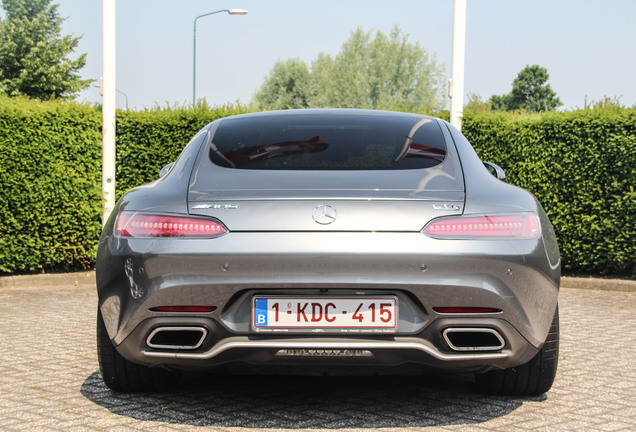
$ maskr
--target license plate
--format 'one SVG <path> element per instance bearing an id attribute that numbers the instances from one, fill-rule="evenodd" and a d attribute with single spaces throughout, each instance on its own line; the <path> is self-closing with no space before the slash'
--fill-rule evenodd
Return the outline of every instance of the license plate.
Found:
<path id="1" fill-rule="evenodd" d="M 398 320 L 397 298 L 393 297 L 383 297 L 347 298 L 337 297 L 331 298 L 283 297 L 253 297 L 253 328 L 258 329 L 274 329 L 278 328 L 295 329 L 396 329 Z"/>

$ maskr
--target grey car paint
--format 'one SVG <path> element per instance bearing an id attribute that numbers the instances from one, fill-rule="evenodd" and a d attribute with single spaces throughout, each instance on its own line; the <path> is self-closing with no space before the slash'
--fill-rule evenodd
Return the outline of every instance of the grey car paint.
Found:
<path id="1" fill-rule="evenodd" d="M 478 371 L 510 367 L 530 361 L 544 342 L 557 305 L 560 270 L 559 254 L 552 226 L 537 200 L 528 192 L 492 177 L 462 134 L 447 123 L 436 118 L 448 144 L 448 160 L 433 169 L 398 172 L 297 172 L 236 170 L 214 166 L 206 154 L 221 119 L 205 127 L 186 147 L 170 171 L 153 183 L 133 189 L 123 196 L 104 227 L 98 250 L 97 279 L 100 311 L 112 342 L 127 360 L 141 365 L 199 369 L 235 362 L 258 364 L 299 364 L 297 359 L 276 357 L 277 350 L 296 347 L 370 349 L 376 360 L 360 359 L 361 364 L 397 365 L 410 362 L 455 370 Z M 389 337 L 364 333 L 358 335 L 293 331 L 286 337 L 256 333 L 251 326 L 250 299 L 257 294 L 284 295 L 398 295 L 400 318 L 398 331 Z M 447 215 L 520 212 L 527 211 L 540 215 L 542 237 L 519 240 L 439 240 L 424 235 L 421 231 L 430 220 Z M 117 215 L 122 211 L 213 216 L 228 228 L 230 233 L 210 240 L 167 238 L 125 238 L 112 234 Z M 505 347 L 495 352 L 451 352 L 445 344 L 441 331 L 452 327 L 493 328 L 505 337 Z M 147 335 L 159 326 L 204 326 L 208 333 L 204 345 L 190 352 L 162 351 L 146 346 Z M 433 306 L 486 306 L 502 310 L 497 315 L 451 316 L 433 311 Z M 219 307 L 212 312 L 190 316 L 151 312 L 153 306 L 210 304 Z M 325 226 L 312 220 L 312 211 L 320 205 L 331 205 L 339 212 L 336 221 Z M 314 359 L 320 366 L 329 366 L 329 359 Z M 264 113 L 257 116 L 289 115 L 285 113 Z M 377 112 L 373 115 L 410 115 Z M 134 299 L 130 292 L 134 290 L 141 295 Z M 343 116 L 357 111 L 341 110 Z"/>

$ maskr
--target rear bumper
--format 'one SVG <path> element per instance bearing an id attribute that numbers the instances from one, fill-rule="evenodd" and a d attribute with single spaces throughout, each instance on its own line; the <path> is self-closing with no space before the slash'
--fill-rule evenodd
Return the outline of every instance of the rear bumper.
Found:
<path id="1" fill-rule="evenodd" d="M 509 324 L 503 320 L 470 318 L 438 320 L 419 334 L 412 336 L 377 336 L 339 337 L 293 336 L 289 337 L 248 335 L 241 336 L 229 335 L 212 319 L 200 318 L 171 317 L 149 319 L 136 328 L 118 347 L 121 354 L 134 363 L 188 370 L 203 370 L 231 364 L 257 365 L 264 367 L 309 367 L 313 370 L 335 370 L 351 367 L 386 368 L 415 364 L 425 367 L 465 372 L 481 372 L 495 368 L 506 368 L 527 362 L 539 351 L 530 344 Z M 440 336 L 445 328 L 466 328 L 467 324 L 473 329 L 491 329 L 502 335 L 505 345 L 502 349 L 487 351 L 452 351 Z M 148 332 L 174 325 L 183 328 L 205 328 L 206 337 L 202 345 L 193 350 L 153 349 L 146 344 Z"/>
<path id="2" fill-rule="evenodd" d="M 122 355 L 135 363 L 180 368 L 206 368 L 234 362 L 258 364 L 393 365 L 411 363 L 469 371 L 519 365 L 531 359 L 545 340 L 557 304 L 559 268 L 549 263 L 542 240 L 502 241 L 455 241 L 431 239 L 419 233 L 231 233 L 213 240 L 135 239 L 107 238 L 100 243 L 97 276 L 100 309 L 109 334 Z M 255 295 L 337 295 L 342 293 L 361 295 L 397 295 L 400 303 L 400 321 L 397 333 L 389 335 L 320 335 L 315 333 L 262 335 L 251 330 L 251 298 Z M 495 330 L 504 340 L 503 348 L 487 352 L 459 352 L 451 348 L 442 335 L 446 328 L 482 328 Z M 147 343 L 148 334 L 162 326 L 204 327 L 206 336 L 201 345 L 189 351 L 151 348 Z M 367 357 L 315 355 L 296 357 L 281 354 L 281 350 L 323 350 L 368 350 L 372 355 Z M 205 305 L 217 307 L 214 312 L 202 314 L 151 313 L 150 308 L 167 305 Z M 502 311 L 496 315 L 438 314 L 432 308 L 446 306 L 474 306 L 495 308 Z"/>

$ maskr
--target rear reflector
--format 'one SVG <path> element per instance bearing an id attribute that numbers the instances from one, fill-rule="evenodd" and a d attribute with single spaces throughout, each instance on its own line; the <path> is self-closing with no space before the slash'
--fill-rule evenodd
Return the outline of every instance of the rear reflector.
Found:
<path id="1" fill-rule="evenodd" d="M 155 312 L 190 312 L 190 313 L 194 312 L 198 313 L 213 312 L 217 308 L 214 306 L 164 306 L 160 307 L 155 307 L 150 309 L 150 311 Z"/>
<path id="2" fill-rule="evenodd" d="M 434 220 L 425 227 L 423 232 L 431 237 L 443 239 L 525 239 L 538 238 L 540 235 L 540 227 L 537 215 L 532 213 L 517 213 L 519 214 L 501 215 L 485 215 L 473 216 L 445 217 Z"/>
<path id="3" fill-rule="evenodd" d="M 219 236 L 227 232 L 227 230 L 218 220 L 177 216 L 159 215 L 137 213 L 131 212 L 122 212 L 118 217 L 116 224 L 115 233 L 120 236 L 129 237 L 190 237 L 209 238 Z"/>
<path id="4" fill-rule="evenodd" d="M 439 313 L 448 314 L 466 314 L 489 313 L 498 313 L 502 311 L 494 308 L 482 307 L 434 307 L 433 310 Z"/>

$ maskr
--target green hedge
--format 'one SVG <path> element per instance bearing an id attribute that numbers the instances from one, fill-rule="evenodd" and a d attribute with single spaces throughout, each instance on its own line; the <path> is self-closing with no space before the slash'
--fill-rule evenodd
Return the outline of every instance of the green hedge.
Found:
<path id="1" fill-rule="evenodd" d="M 634 276 L 636 272 L 636 110 L 612 108 L 534 115 L 466 112 L 463 124 L 464 133 L 473 144 L 481 158 L 497 163 L 506 169 L 509 182 L 528 189 L 540 199 L 557 230 L 565 271 Z M 93 264 L 101 217 L 101 114 L 97 108 L 79 104 L 54 102 L 42 103 L 0 96 L 0 274 L 84 268 Z M 173 161 L 192 136 L 204 125 L 217 118 L 248 111 L 241 107 L 211 108 L 200 106 L 194 109 L 171 108 L 117 113 L 117 197 L 130 188 L 155 179 L 162 166 Z"/>
<path id="2" fill-rule="evenodd" d="M 472 143 L 481 158 L 501 165 L 506 171 L 509 183 L 525 188 L 535 194 L 546 210 L 556 230 L 565 270 L 569 272 L 589 272 L 603 274 L 618 274 L 634 276 L 636 272 L 636 139 L 636 109 L 613 109 L 588 110 L 528 116 L 519 114 L 466 114 L 463 124 L 463 132 Z"/>
<path id="3" fill-rule="evenodd" d="M 72 103 L 49 102 L 45 103 L 0 96 L 0 251 L 0 274 L 49 270 L 67 270 L 87 268 L 94 263 L 97 243 L 101 228 L 102 193 L 101 188 L 101 112 L 95 107 Z M 219 117 L 246 112 L 244 108 L 234 106 L 211 109 L 203 104 L 194 109 L 172 108 L 148 110 L 138 112 L 122 111 L 117 113 L 117 127 L 116 194 L 118 198 L 129 188 L 157 179 L 161 167 L 175 159 L 186 144 L 202 126 Z"/>
<path id="4" fill-rule="evenodd" d="M 50 269 L 54 270 L 87 267 L 94 261 L 96 242 L 100 232 L 101 192 L 101 155 L 100 136 L 101 114 L 94 108 L 73 103 L 37 102 L 0 96 L 0 273 L 10 273 Z"/>
<path id="5" fill-rule="evenodd" d="M 205 106 L 199 106 L 195 109 L 173 108 L 139 111 L 141 112 L 123 111 L 117 112 L 116 167 L 116 195 L 118 199 L 126 190 L 139 185 L 157 179 L 160 169 L 167 164 L 174 161 L 184 147 L 195 134 L 205 125 L 218 118 L 246 112 L 245 108 L 232 106 L 211 109 Z"/>

